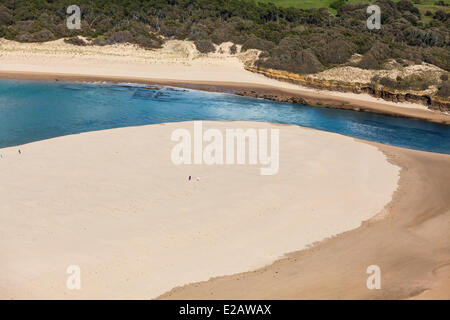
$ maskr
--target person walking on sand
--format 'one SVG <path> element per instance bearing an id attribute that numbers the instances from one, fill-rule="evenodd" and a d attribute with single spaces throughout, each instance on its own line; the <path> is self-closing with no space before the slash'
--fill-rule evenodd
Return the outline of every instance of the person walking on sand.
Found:
<path id="1" fill-rule="evenodd" d="M 18 153 L 21 154 L 21 150 L 19 148 Z"/>
<path id="2" fill-rule="evenodd" d="M 191 181 L 191 176 L 189 176 L 189 181 Z"/>

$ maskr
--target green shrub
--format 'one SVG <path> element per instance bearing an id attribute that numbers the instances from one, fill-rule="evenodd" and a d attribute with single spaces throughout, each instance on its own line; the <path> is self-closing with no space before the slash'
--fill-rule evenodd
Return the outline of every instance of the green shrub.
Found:
<path id="1" fill-rule="evenodd" d="M 376 42 L 369 51 L 364 54 L 358 66 L 364 69 L 381 69 L 384 62 L 391 56 L 392 52 L 390 48 L 385 44 L 380 42 Z"/>
<path id="2" fill-rule="evenodd" d="M 330 7 L 336 10 L 338 10 L 340 7 L 348 2 L 348 0 L 337 0 L 333 1 L 330 5 Z"/>
<path id="3" fill-rule="evenodd" d="M 404 78 L 398 76 L 395 80 L 388 77 L 384 77 L 380 79 L 376 78 L 372 78 L 372 82 L 377 82 L 381 85 L 387 88 L 395 90 L 413 90 L 422 91 L 428 89 L 431 85 L 435 84 L 434 81 L 429 80 L 424 77 L 420 75 L 411 75 Z"/>
<path id="4" fill-rule="evenodd" d="M 273 42 L 259 38 L 254 35 L 252 35 L 243 43 L 242 50 L 243 51 L 245 51 L 249 49 L 257 49 L 263 51 L 268 51 L 272 49 L 275 45 Z"/>
<path id="5" fill-rule="evenodd" d="M 2 5 L 0 5 L 0 25 L 8 25 L 12 23 L 13 22 L 13 18 L 11 10 Z"/>
<path id="6" fill-rule="evenodd" d="M 214 45 L 211 41 L 207 40 L 197 40 L 199 41 L 195 41 L 194 43 L 198 51 L 205 54 L 208 53 L 215 52 L 216 50 L 215 46 Z"/>
<path id="7" fill-rule="evenodd" d="M 230 48 L 230 54 L 234 55 L 235 54 L 237 53 L 237 47 L 234 43 Z"/>
<path id="8" fill-rule="evenodd" d="M 450 81 L 446 81 L 442 83 L 442 84 L 439 88 L 438 92 L 437 93 L 438 95 L 445 98 L 449 98 L 450 96 Z"/>
<path id="9" fill-rule="evenodd" d="M 84 40 L 78 37 L 70 37 L 72 38 L 64 39 L 64 42 L 74 45 L 81 46 L 86 46 L 87 44 Z"/>

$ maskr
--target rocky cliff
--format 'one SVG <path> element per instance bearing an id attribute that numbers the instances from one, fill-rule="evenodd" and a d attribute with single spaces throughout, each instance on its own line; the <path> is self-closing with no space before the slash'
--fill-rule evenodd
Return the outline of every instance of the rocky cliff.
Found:
<path id="1" fill-rule="evenodd" d="M 311 88 L 336 91 L 358 93 L 365 93 L 388 101 L 399 102 L 404 102 L 419 103 L 425 105 L 432 110 L 437 110 L 443 112 L 450 112 L 450 101 L 439 97 L 414 91 L 407 92 L 399 91 L 390 91 L 383 87 L 376 87 L 370 84 L 352 83 L 347 83 L 338 81 L 315 79 L 310 77 L 278 70 L 268 69 L 246 65 L 245 68 L 249 71 L 259 73 L 271 78 L 292 83 Z M 285 102 L 303 103 L 306 102 L 302 99 L 297 97 L 293 97 Z M 280 100 L 274 98 L 271 100 Z"/>

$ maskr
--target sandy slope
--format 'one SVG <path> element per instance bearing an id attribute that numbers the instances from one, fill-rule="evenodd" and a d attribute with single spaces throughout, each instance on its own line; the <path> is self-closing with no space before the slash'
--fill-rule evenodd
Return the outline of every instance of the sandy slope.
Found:
<path id="1" fill-rule="evenodd" d="M 153 298 L 174 287 L 192 282 L 207 280 L 211 277 L 248 271 L 270 264 L 285 253 L 302 249 L 312 243 L 357 227 L 383 209 L 397 188 L 399 167 L 388 163 L 385 155 L 372 145 L 336 134 L 297 127 L 245 122 L 204 122 L 205 128 L 216 128 L 224 132 L 225 128 L 267 128 L 280 130 L 280 172 L 273 176 L 260 176 L 259 166 L 243 165 L 224 166 L 188 165 L 175 166 L 170 159 L 170 152 L 175 143 L 169 139 L 173 130 L 182 127 L 193 131 L 191 122 L 107 130 L 57 138 L 0 150 L 4 157 L 0 161 L 0 298 Z M 65 287 L 68 265 L 80 265 L 82 273 L 82 290 L 70 291 Z M 282 291 L 292 289 L 290 281 L 276 281 L 279 298 L 286 296 Z M 331 264 L 347 250 L 345 246 L 327 256 Z M 244 291 L 235 296 L 266 296 L 271 293 Z M 200 291 L 191 296 L 210 296 Z M 323 286 L 322 293 L 328 292 L 328 286 Z M 188 182 L 189 174 L 195 178 Z"/>
<path id="2" fill-rule="evenodd" d="M 245 71 L 242 63 L 251 52 L 246 55 L 212 54 L 207 56 L 199 54 L 192 42 L 176 40 L 167 41 L 163 49 L 150 51 L 132 45 L 92 46 L 81 47 L 68 44 L 61 40 L 44 43 L 19 43 L 12 41 L 0 40 L 0 71 L 9 71 L 62 73 L 71 74 L 147 78 L 182 80 L 208 80 L 237 81 L 251 83 L 269 83 L 273 81 L 260 75 Z"/>

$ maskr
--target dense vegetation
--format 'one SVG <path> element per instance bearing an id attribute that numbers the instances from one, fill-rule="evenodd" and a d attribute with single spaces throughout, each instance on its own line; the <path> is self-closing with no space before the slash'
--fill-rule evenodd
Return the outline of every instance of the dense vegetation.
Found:
<path id="1" fill-rule="evenodd" d="M 346 2 L 347 4 L 366 3 L 372 3 L 372 0 L 258 0 L 261 2 L 271 2 L 277 5 L 284 7 L 294 7 L 304 9 L 316 8 L 320 8 L 324 7 L 334 9 L 334 7 L 338 6 L 340 2 Z M 450 5 L 448 0 L 410 0 L 420 11 L 424 13 L 428 10 L 433 12 L 443 8 L 441 7 L 449 7 Z M 392 0 L 395 2 L 402 1 L 400 0 Z"/>
<path id="2" fill-rule="evenodd" d="M 124 42 L 135 43 L 146 48 L 159 48 L 169 38 L 193 40 L 201 52 L 209 52 L 214 50 L 212 43 L 218 44 L 227 41 L 242 44 L 244 50 L 253 48 L 262 50 L 263 54 L 257 64 L 261 66 L 285 70 L 298 73 L 314 73 L 346 62 L 355 52 L 364 56 L 356 65 L 363 68 L 374 69 L 381 68 L 384 62 L 393 57 L 401 64 L 428 62 L 450 71 L 450 18 L 446 5 L 449 1 L 442 1 L 441 8 L 431 13 L 426 23 L 423 15 L 414 4 L 406 0 L 397 1 L 379 0 L 375 2 L 382 9 L 382 29 L 369 31 L 366 27 L 367 4 L 354 4 L 354 0 L 327 1 L 334 9 L 334 14 L 327 9 L 304 9 L 280 7 L 270 3 L 257 3 L 250 0 L 49 0 L 0 0 L 0 37 L 25 42 L 35 42 L 52 40 L 64 37 L 74 44 L 83 45 L 83 41 L 73 37 L 77 35 L 84 35 L 100 45 Z M 82 30 L 68 30 L 65 23 L 67 6 L 78 3 L 82 11 Z"/>

